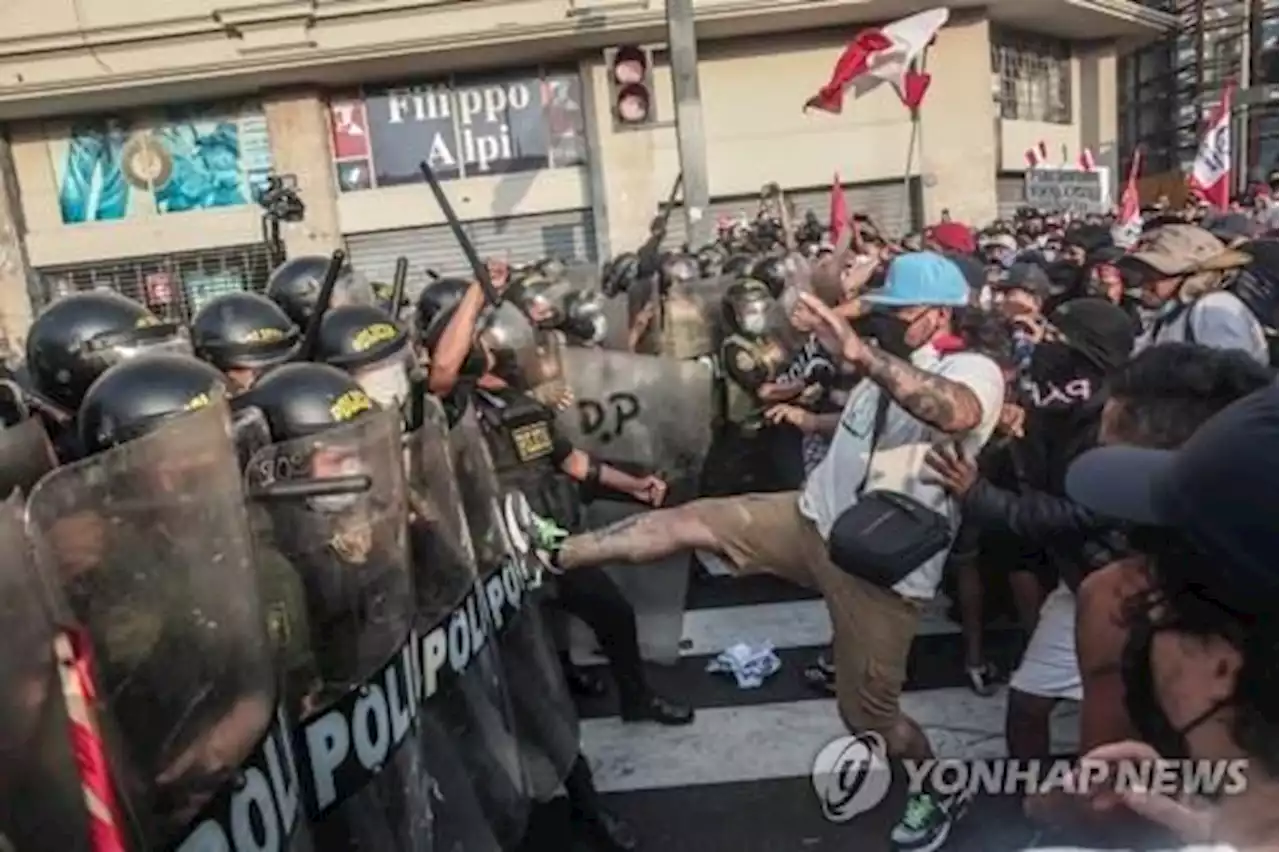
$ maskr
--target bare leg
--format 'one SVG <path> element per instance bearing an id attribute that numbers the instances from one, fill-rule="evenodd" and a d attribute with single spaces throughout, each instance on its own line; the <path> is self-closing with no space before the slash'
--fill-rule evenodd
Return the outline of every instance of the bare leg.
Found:
<path id="1" fill-rule="evenodd" d="M 688 509 L 692 504 L 633 515 L 599 529 L 567 537 L 557 552 L 557 563 L 565 570 L 609 563 L 639 564 L 656 561 L 682 551 L 697 549 L 719 552 L 719 547 L 711 530 Z"/>

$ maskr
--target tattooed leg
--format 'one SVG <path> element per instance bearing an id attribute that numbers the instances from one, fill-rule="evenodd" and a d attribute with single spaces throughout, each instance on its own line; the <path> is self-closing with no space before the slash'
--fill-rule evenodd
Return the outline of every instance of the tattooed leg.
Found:
<path id="1" fill-rule="evenodd" d="M 681 506 L 634 515 L 599 529 L 566 538 L 557 552 L 557 563 L 565 569 L 612 563 L 640 564 L 655 561 L 682 551 L 694 549 L 718 551 L 714 534 L 688 510 L 689 504 Z"/>

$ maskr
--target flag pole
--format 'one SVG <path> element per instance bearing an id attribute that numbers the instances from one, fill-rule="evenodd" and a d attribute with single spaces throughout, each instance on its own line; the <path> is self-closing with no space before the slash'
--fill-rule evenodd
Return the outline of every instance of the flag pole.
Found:
<path id="1" fill-rule="evenodd" d="M 912 171 L 915 164 L 917 149 L 920 148 L 920 161 L 923 166 L 923 152 L 922 131 L 918 105 L 911 108 L 911 130 L 903 179 L 904 190 L 907 209 L 914 212 L 914 200 L 912 190 Z M 927 64 L 928 45 L 920 53 L 917 61 L 922 74 Z M 924 223 L 924 212 L 921 208 L 919 223 L 922 227 Z M 913 221 L 912 225 L 913 229 L 917 223 Z M 923 176 L 921 180 L 923 190 Z M 923 191 L 920 198 L 923 199 Z"/>

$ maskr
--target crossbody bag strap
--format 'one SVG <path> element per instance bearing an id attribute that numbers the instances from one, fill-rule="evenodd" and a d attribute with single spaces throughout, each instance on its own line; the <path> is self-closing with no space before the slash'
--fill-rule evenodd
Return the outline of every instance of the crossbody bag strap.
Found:
<path id="1" fill-rule="evenodd" d="M 862 479 L 855 493 L 860 495 L 863 493 L 870 474 L 876 451 L 878 442 L 882 436 L 887 419 L 888 410 L 892 400 L 888 392 L 883 387 L 878 387 L 878 396 L 876 406 L 876 411 L 871 436 L 871 443 Z"/>

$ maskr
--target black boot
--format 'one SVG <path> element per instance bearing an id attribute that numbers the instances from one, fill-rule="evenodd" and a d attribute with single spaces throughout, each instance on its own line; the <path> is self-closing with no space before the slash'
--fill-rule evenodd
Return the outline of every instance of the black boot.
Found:
<path id="1" fill-rule="evenodd" d="M 667 699 L 657 694 L 645 683 L 624 683 L 619 681 L 620 715 L 624 722 L 652 721 L 667 726 L 680 726 L 692 723 L 694 716 L 693 708 Z"/>
<path id="2" fill-rule="evenodd" d="M 634 831 L 626 821 L 605 809 L 601 801 L 585 757 L 580 755 L 564 782 L 567 797 L 569 801 L 574 826 L 597 852 L 632 852 L 639 848 L 639 841 Z"/>
<path id="3" fill-rule="evenodd" d="M 603 696 L 607 691 L 607 686 L 602 678 L 584 669 L 568 663 L 564 668 L 564 674 L 568 688 L 573 696 L 581 698 L 591 698 Z"/>

